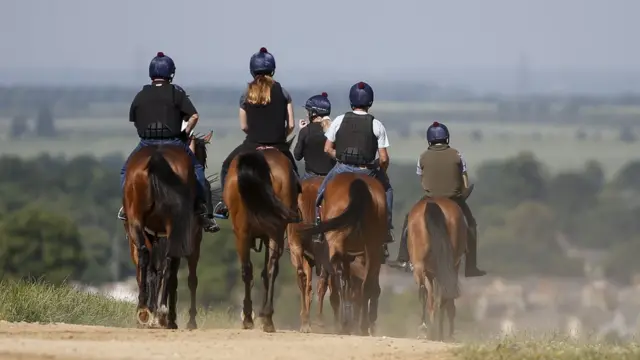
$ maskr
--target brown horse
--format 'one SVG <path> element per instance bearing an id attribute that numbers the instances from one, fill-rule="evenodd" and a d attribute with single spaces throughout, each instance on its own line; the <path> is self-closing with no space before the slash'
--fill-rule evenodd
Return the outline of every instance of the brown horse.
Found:
<path id="1" fill-rule="evenodd" d="M 419 297 L 422 305 L 422 319 L 421 330 L 427 330 L 429 338 L 433 340 L 443 340 L 444 334 L 444 311 L 446 310 L 449 321 L 449 338 L 454 335 L 455 299 L 459 297 L 458 269 L 467 245 L 467 225 L 461 210 L 455 201 L 444 197 L 427 198 L 425 197 L 413 206 L 408 215 L 407 232 L 407 243 L 411 261 L 414 265 L 413 271 L 415 280 L 419 287 Z M 429 317 L 429 325 L 427 325 L 427 313 Z"/>
<path id="2" fill-rule="evenodd" d="M 328 247 L 327 263 L 322 265 L 334 278 L 333 284 L 339 297 L 339 307 L 340 333 L 350 334 L 354 311 L 360 318 L 360 330 L 362 335 L 373 335 L 377 318 L 378 299 L 380 294 L 379 275 L 383 253 L 383 246 L 388 230 L 385 193 L 382 185 L 375 178 L 361 174 L 344 173 L 336 175 L 328 184 L 324 196 L 320 214 L 323 221 L 316 225 L 304 227 L 301 231 L 302 237 L 325 233 L 325 240 Z M 355 268 L 361 271 L 351 271 Z"/>
<path id="3" fill-rule="evenodd" d="M 265 245 L 265 259 L 262 275 L 265 292 L 261 310 L 258 315 L 263 319 L 263 332 L 276 332 L 272 317 L 274 312 L 273 298 L 275 281 L 279 271 L 279 260 L 284 249 L 284 234 L 288 224 L 297 221 L 297 198 L 300 186 L 290 161 L 282 152 L 274 148 L 263 147 L 259 149 L 243 152 L 235 157 L 231 163 L 223 191 L 223 198 L 228 207 L 230 217 L 236 239 L 236 247 L 239 258 L 245 290 L 243 306 L 243 328 L 248 329 L 253 328 L 251 290 L 253 282 L 253 269 L 249 250 L 257 248 L 256 239 Z"/>
<path id="4" fill-rule="evenodd" d="M 195 299 L 197 284 L 196 271 L 202 237 L 202 228 L 195 216 L 195 176 L 191 160 L 182 148 L 174 146 L 147 146 L 132 155 L 127 166 L 127 174 L 124 187 L 123 206 L 127 215 L 124 225 L 129 242 L 132 259 L 135 265 L 139 289 L 137 319 L 141 326 L 159 326 L 176 329 L 177 275 L 181 257 L 187 257 L 189 269 L 189 287 L 191 295 L 190 319 L 187 326 L 191 329 L 198 327 L 195 320 Z M 211 137 L 212 133 L 204 137 L 190 139 L 199 161 L 206 165 L 206 145 Z"/>
<path id="5" fill-rule="evenodd" d="M 304 225 L 298 223 L 293 223 L 288 226 L 287 235 L 291 261 L 297 273 L 298 284 L 301 294 L 301 326 L 300 331 L 306 333 L 311 331 L 310 320 L 310 313 L 313 293 L 312 288 L 312 268 L 316 267 L 316 273 L 319 277 L 317 284 L 318 292 L 318 323 L 322 324 L 323 301 L 328 287 L 329 274 L 319 263 L 320 256 L 328 256 L 325 251 L 325 247 L 320 247 L 312 242 L 311 236 L 302 237 L 300 233 Z M 303 222 L 312 223 L 315 218 L 315 204 L 318 191 L 324 177 L 317 176 L 306 179 L 301 182 L 301 192 L 298 197 L 298 205 Z M 330 298 L 332 306 L 337 310 L 339 299 L 337 293 L 332 292 Z"/>

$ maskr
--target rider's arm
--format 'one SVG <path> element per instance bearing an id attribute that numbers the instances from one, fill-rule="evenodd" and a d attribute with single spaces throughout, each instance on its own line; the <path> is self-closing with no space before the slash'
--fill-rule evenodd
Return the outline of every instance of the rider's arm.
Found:
<path id="1" fill-rule="evenodd" d="M 293 154 L 296 161 L 301 161 L 303 157 L 304 153 L 304 149 L 308 131 L 303 129 L 299 132 L 298 137 L 298 139 Z"/>
<path id="2" fill-rule="evenodd" d="M 138 93 L 133 100 L 130 107 L 129 116 L 129 121 L 133 123 L 135 123 L 136 119 L 135 114 L 136 109 L 138 105 L 138 99 L 140 95 L 139 94 L 141 93 Z"/>
<path id="3" fill-rule="evenodd" d="M 463 156 L 460 152 L 458 152 L 461 162 L 461 168 L 463 183 L 465 189 L 469 188 L 469 182 L 467 169 L 467 165 L 465 160 Z"/>
<path id="4" fill-rule="evenodd" d="M 423 168 L 421 164 L 421 158 L 419 158 L 417 164 L 416 173 L 418 176 L 422 176 L 423 172 Z"/>
<path id="5" fill-rule="evenodd" d="M 289 93 L 286 89 L 283 88 L 283 94 L 285 97 L 287 101 L 287 111 L 288 115 L 287 124 L 287 136 L 288 136 L 294 131 L 295 127 L 294 111 L 293 108 L 292 99 Z"/>
<path id="6" fill-rule="evenodd" d="M 179 108 L 183 116 L 184 117 L 188 116 L 187 124 L 184 131 L 188 134 L 194 129 L 199 119 L 199 116 L 195 107 L 188 96 L 183 92 L 179 92 L 179 98 L 178 96 L 179 102 Z"/>
<path id="7" fill-rule="evenodd" d="M 240 127 L 242 131 L 246 133 L 248 130 L 247 118 L 245 109 L 246 107 L 246 94 L 244 94 L 240 97 L 239 106 L 239 117 Z"/>
<path id="8" fill-rule="evenodd" d="M 340 115 L 333 121 L 325 133 L 326 140 L 324 148 L 324 152 L 328 154 L 331 158 L 336 159 L 335 140 L 337 132 L 345 115 Z"/>
<path id="9" fill-rule="evenodd" d="M 383 125 L 379 120 L 375 119 L 373 121 L 373 132 L 377 139 L 380 165 L 381 168 L 386 171 L 390 163 L 389 155 L 387 149 L 389 146 L 388 136 L 387 135 L 386 130 Z"/>

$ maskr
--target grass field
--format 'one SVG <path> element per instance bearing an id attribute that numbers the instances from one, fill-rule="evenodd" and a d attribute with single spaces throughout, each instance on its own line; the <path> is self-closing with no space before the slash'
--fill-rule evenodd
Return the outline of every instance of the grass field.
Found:
<path id="1" fill-rule="evenodd" d="M 0 320 L 20 322 L 58 323 L 126 327 L 133 327 L 134 304 L 119 301 L 99 295 L 93 295 L 80 292 L 68 286 L 54 286 L 39 282 L 18 282 L 2 281 L 0 285 Z M 473 344 L 465 344 L 450 351 L 452 355 L 445 358 L 468 360 L 527 360 L 556 359 L 561 360 L 640 359 L 640 348 L 634 345 L 624 345 L 620 346 L 601 344 L 589 344 L 555 339 L 533 340 L 512 339 L 493 342 Z M 229 327 L 236 328 L 238 324 L 215 320 L 216 327 Z M 215 314 L 205 314 L 198 320 L 202 327 L 207 328 L 207 318 L 215 317 Z M 83 336 L 80 328 L 76 328 L 70 340 Z M 171 341 L 172 333 L 167 333 L 164 341 Z M 342 338 L 349 342 L 350 337 Z M 358 337 L 354 337 L 353 341 L 358 341 Z"/>
<path id="2" fill-rule="evenodd" d="M 565 169 L 575 169 L 580 167 L 588 160 L 596 160 L 602 163 L 608 176 L 612 175 L 628 162 L 639 158 L 640 150 L 640 142 L 632 143 L 623 143 L 618 140 L 619 132 L 617 127 L 610 128 L 606 125 L 584 127 L 577 125 L 554 125 L 479 123 L 456 121 L 448 124 L 452 134 L 452 145 L 463 153 L 468 163 L 471 173 L 481 163 L 488 160 L 509 158 L 522 151 L 530 151 L 553 172 Z M 61 154 L 68 156 L 83 154 L 93 154 L 99 156 L 115 153 L 128 154 L 135 145 L 137 140 L 134 130 L 128 122 L 117 119 L 66 120 L 61 118 L 57 123 L 62 136 L 58 139 L 28 139 L 18 140 L 6 139 L 0 143 L 0 154 L 17 154 L 27 156 L 34 156 L 44 152 L 53 155 Z M 216 172 L 227 154 L 242 141 L 243 137 L 235 127 L 235 120 L 227 119 L 216 121 L 203 119 L 196 130 L 204 132 L 210 129 L 225 130 L 230 134 L 221 138 L 214 133 L 213 142 L 209 149 L 209 167 Z M 394 131 L 389 132 L 391 146 L 389 150 L 392 162 L 414 163 L 426 146 L 423 135 L 428 124 L 415 121 L 411 125 L 411 136 L 404 138 Z M 7 134 L 8 120 L 0 120 L 0 132 Z M 579 130 L 585 131 L 586 139 L 577 141 L 576 135 Z M 482 141 L 477 141 L 472 138 L 473 133 L 478 131 L 482 133 Z"/>

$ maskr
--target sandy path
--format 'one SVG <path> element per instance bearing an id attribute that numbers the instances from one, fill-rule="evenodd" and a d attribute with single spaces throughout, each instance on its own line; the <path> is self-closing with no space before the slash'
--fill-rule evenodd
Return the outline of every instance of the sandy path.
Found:
<path id="1" fill-rule="evenodd" d="M 0 322 L 0 359 L 7 360 L 82 359 L 86 360 L 97 359 L 191 359 L 241 360 L 246 359 L 275 360 L 323 360 L 334 359 L 355 360 L 359 359 L 438 360 L 453 359 L 448 350 L 454 345 L 418 340 L 405 339 L 307 334 L 285 331 L 267 335 L 260 330 L 243 331 L 231 329 L 217 330 L 178 331 L 144 330 L 58 324 L 46 325 Z"/>

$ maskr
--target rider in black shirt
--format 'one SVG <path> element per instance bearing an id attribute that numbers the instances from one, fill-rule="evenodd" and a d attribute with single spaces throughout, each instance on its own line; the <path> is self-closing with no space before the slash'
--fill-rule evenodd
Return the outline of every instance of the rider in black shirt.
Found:
<path id="1" fill-rule="evenodd" d="M 287 143 L 287 138 L 294 130 L 293 108 L 290 95 L 273 77 L 276 67 L 275 58 L 264 47 L 250 58 L 250 71 L 253 77 L 253 81 L 249 83 L 246 91 L 240 99 L 240 119 L 241 129 L 247 134 L 244 142 L 231 152 L 222 165 L 220 176 L 221 188 L 223 189 L 230 164 L 235 157 L 243 151 L 255 150 L 258 146 L 271 146 L 280 150 L 291 160 L 294 170 L 297 175 L 297 167 Z M 228 208 L 222 201 L 215 207 L 215 213 L 223 218 L 228 216 Z"/>
<path id="2" fill-rule="evenodd" d="M 324 176 L 334 167 L 336 160 L 329 156 L 324 150 L 326 139 L 324 134 L 331 122 L 330 116 L 331 106 L 327 93 L 323 92 L 322 94 L 313 96 L 307 100 L 305 105 L 310 123 L 304 122 L 301 123 L 301 129 L 298 135 L 298 141 L 294 150 L 294 156 L 297 161 L 305 159 L 305 174 L 301 177 L 304 179 L 316 176 Z"/>
<path id="3" fill-rule="evenodd" d="M 160 52 L 151 62 L 149 68 L 149 76 L 152 80 L 151 84 L 145 86 L 135 97 L 130 108 L 129 119 L 136 127 L 140 140 L 132 154 L 144 147 L 170 144 L 184 148 L 192 160 L 198 185 L 197 189 L 198 199 L 202 202 L 203 208 L 202 216 L 203 230 L 209 232 L 218 232 L 219 228 L 214 219 L 210 185 L 205 176 L 203 164 L 199 162 L 184 140 L 195 126 L 199 118 L 196 109 L 186 93 L 182 88 L 171 83 L 175 73 L 175 64 L 171 58 Z M 131 154 L 123 166 L 121 172 L 121 188 L 124 187 L 126 167 Z M 117 216 L 122 220 L 127 220 L 122 206 Z M 188 118 L 187 125 L 183 134 L 182 125 L 184 118 Z"/>

